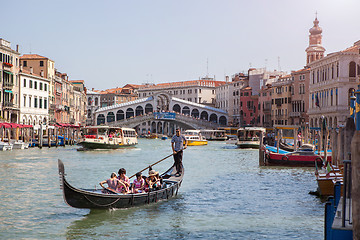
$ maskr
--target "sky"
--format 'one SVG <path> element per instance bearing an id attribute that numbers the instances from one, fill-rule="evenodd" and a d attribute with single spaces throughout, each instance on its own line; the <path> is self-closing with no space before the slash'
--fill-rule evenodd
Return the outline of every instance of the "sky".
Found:
<path id="1" fill-rule="evenodd" d="M 21 54 L 38 54 L 54 60 L 57 70 L 68 74 L 70 80 L 84 80 L 87 88 L 101 90 L 123 86 L 127 84 L 159 83 L 192 80 L 207 76 L 223 81 L 226 75 L 231 76 L 240 72 L 247 72 L 249 67 L 288 71 L 301 69 L 305 65 L 306 57 L 305 49 L 308 45 L 309 30 L 313 25 L 316 11 L 320 26 L 323 30 L 323 45 L 328 53 L 339 51 L 351 46 L 360 39 L 360 0 L 354 0 L 217 0 L 105 0 L 99 1 L 85 0 L 62 0 L 44 1 L 36 0 L 10 1 L 0 0 L 2 23 L 0 29 L 0 38 L 10 41 L 13 49 L 18 45 Z"/>

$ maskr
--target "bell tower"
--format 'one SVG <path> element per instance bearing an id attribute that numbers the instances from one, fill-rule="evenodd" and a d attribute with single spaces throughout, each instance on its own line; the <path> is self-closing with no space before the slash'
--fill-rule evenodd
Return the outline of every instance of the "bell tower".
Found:
<path id="1" fill-rule="evenodd" d="M 314 25 L 313 27 L 309 29 L 310 34 L 309 37 L 309 45 L 306 49 L 307 57 L 306 63 L 307 65 L 312 62 L 322 58 L 324 57 L 325 48 L 322 45 L 322 29 L 323 28 L 319 27 L 319 22 L 316 15 L 316 17 L 314 21 L 313 20 Z"/>

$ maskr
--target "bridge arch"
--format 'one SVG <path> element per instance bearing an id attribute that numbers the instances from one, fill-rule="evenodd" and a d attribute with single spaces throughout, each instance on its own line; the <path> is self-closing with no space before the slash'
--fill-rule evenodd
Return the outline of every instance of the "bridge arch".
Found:
<path id="1" fill-rule="evenodd" d="M 175 104 L 173 107 L 173 111 L 179 113 L 181 113 L 181 108 L 179 104 Z"/>
<path id="2" fill-rule="evenodd" d="M 126 119 L 133 117 L 134 117 L 134 112 L 133 108 L 128 108 L 126 111 Z"/>
<path id="3" fill-rule="evenodd" d="M 151 133 L 156 133 L 156 122 L 152 122 L 151 125 Z"/>
<path id="4" fill-rule="evenodd" d="M 123 120 L 124 118 L 124 111 L 122 110 L 118 110 L 116 116 L 116 121 Z"/>
<path id="5" fill-rule="evenodd" d="M 115 121 L 115 116 L 113 112 L 108 112 L 106 120 L 106 122 L 111 122 Z"/>
<path id="6" fill-rule="evenodd" d="M 200 117 L 200 118 L 204 120 L 208 120 L 208 112 L 206 111 L 202 111 Z"/>
<path id="7" fill-rule="evenodd" d="M 190 108 L 188 106 L 184 106 L 182 110 L 182 114 L 186 115 L 190 115 Z"/>
<path id="8" fill-rule="evenodd" d="M 171 99 L 170 95 L 164 92 L 160 92 L 162 93 L 158 93 L 155 97 L 157 106 L 157 111 L 169 111 L 169 107 L 170 105 Z"/>
<path id="9" fill-rule="evenodd" d="M 198 108 L 197 110 L 196 108 L 191 111 L 191 116 L 195 118 L 199 118 L 200 114 Z"/>
<path id="10" fill-rule="evenodd" d="M 219 120 L 219 124 L 225 126 L 227 125 L 227 120 L 225 116 L 220 116 Z"/>
<path id="11" fill-rule="evenodd" d="M 217 123 L 217 115 L 213 113 L 213 114 L 210 115 L 210 117 L 209 121 L 212 122 Z"/>
<path id="12" fill-rule="evenodd" d="M 145 113 L 147 114 L 153 112 L 153 106 L 152 105 L 148 103 L 148 104 L 145 105 Z"/>
<path id="13" fill-rule="evenodd" d="M 142 106 L 137 106 L 135 110 L 135 116 L 140 116 L 144 114 L 144 111 Z"/>
<path id="14" fill-rule="evenodd" d="M 99 114 L 97 117 L 97 125 L 104 124 L 105 122 L 105 118 L 104 114 Z"/>

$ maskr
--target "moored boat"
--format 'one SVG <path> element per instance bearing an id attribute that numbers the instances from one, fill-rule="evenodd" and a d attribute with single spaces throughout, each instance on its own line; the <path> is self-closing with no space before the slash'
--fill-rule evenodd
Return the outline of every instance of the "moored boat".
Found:
<path id="1" fill-rule="evenodd" d="M 265 161 L 266 165 L 273 166 L 285 166 L 308 167 L 316 167 L 315 162 L 319 168 L 320 167 L 323 166 L 323 160 L 321 156 L 317 154 L 313 151 L 305 150 L 299 150 L 294 152 L 282 153 L 277 153 L 272 151 L 266 150 L 265 157 Z M 331 156 L 328 156 L 326 160 L 331 161 Z"/>
<path id="2" fill-rule="evenodd" d="M 267 129 L 260 127 L 242 127 L 244 128 L 239 128 L 237 132 L 237 140 L 236 145 L 240 148 L 252 148 L 259 149 L 260 145 L 260 137 L 262 132 L 264 137 Z"/>
<path id="3" fill-rule="evenodd" d="M 58 165 L 60 180 L 60 184 L 65 202 L 70 206 L 76 208 L 99 209 L 122 208 L 127 208 L 135 206 L 144 205 L 172 198 L 176 196 L 183 180 L 184 172 L 183 166 L 180 175 L 175 176 L 176 169 L 174 165 L 161 175 L 160 175 L 163 179 L 163 186 L 161 189 L 153 191 L 141 193 L 122 194 L 112 193 L 103 193 L 102 189 L 79 189 L 74 187 L 68 183 L 65 177 L 65 171 L 63 162 L 58 159 Z"/>
<path id="4" fill-rule="evenodd" d="M 137 138 L 135 130 L 131 128 L 126 128 L 103 126 L 89 126 L 91 127 L 86 127 L 82 129 L 83 133 L 83 137 L 79 143 L 82 146 L 86 149 L 114 149 L 126 147 L 133 146 L 137 144 Z"/>
<path id="5" fill-rule="evenodd" d="M 213 130 L 203 129 L 205 130 L 200 130 L 200 132 L 207 140 L 212 141 L 224 141 L 228 139 L 228 137 L 226 135 L 226 131 L 224 130 Z"/>
<path id="6" fill-rule="evenodd" d="M 187 141 L 187 145 L 190 146 L 194 146 L 207 145 L 208 143 L 208 142 L 205 137 L 201 135 L 200 130 L 186 130 L 184 133 L 184 135 Z"/>
<path id="7" fill-rule="evenodd" d="M 0 141 L 0 151 L 5 151 L 14 149 L 13 148 L 13 144 L 6 142 L 4 142 Z"/>

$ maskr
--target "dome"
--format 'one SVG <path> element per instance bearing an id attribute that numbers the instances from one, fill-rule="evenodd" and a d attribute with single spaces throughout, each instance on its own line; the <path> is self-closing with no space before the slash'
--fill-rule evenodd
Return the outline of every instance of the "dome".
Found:
<path id="1" fill-rule="evenodd" d="M 316 18 L 313 23 L 314 23 L 314 26 L 309 30 L 310 34 L 314 35 L 321 34 L 322 32 L 322 28 L 318 26 L 319 22 L 317 19 L 318 18 Z"/>

